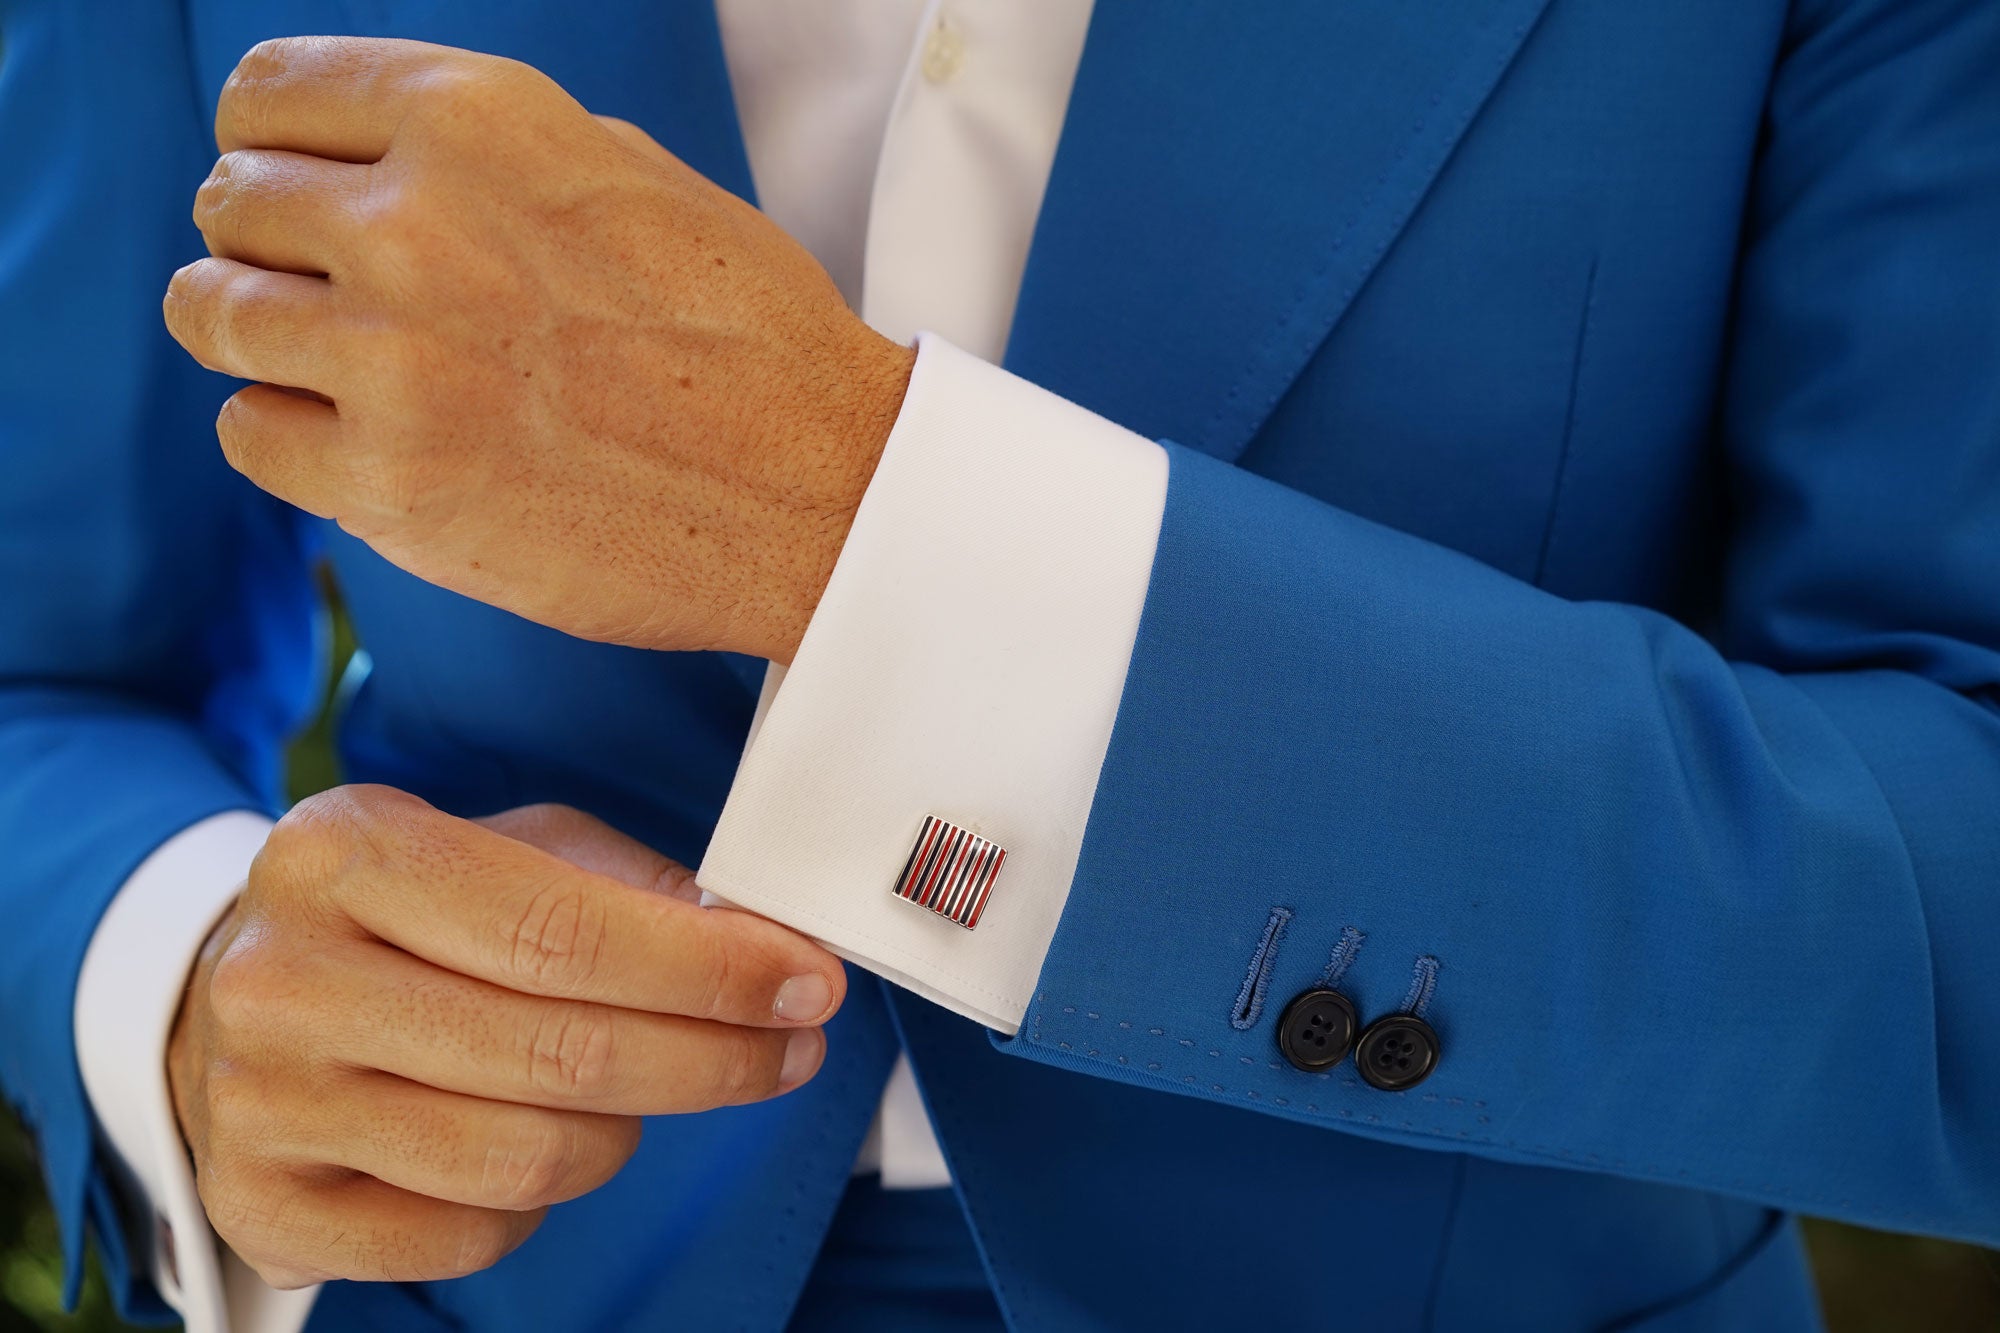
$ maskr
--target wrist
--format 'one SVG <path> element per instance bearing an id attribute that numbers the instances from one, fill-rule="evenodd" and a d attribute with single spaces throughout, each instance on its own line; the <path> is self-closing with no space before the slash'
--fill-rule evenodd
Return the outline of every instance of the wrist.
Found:
<path id="1" fill-rule="evenodd" d="M 741 637 L 739 650 L 789 665 L 823 594 L 901 410 L 916 358 L 916 350 L 881 336 L 857 322 L 859 338 L 817 412 L 816 446 L 795 453 L 805 474 L 794 493 L 805 498 L 790 509 L 781 541 L 758 562 L 768 584 L 758 600 L 763 612 Z"/>

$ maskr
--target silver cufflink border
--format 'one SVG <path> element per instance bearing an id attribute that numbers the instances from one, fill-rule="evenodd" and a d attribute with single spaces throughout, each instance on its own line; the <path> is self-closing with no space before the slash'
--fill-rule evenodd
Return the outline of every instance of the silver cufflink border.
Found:
<path id="1" fill-rule="evenodd" d="M 975 929 L 988 903 L 996 879 L 1007 855 L 1006 849 L 964 827 L 927 814 L 892 892 L 896 895 L 968 930 Z"/>

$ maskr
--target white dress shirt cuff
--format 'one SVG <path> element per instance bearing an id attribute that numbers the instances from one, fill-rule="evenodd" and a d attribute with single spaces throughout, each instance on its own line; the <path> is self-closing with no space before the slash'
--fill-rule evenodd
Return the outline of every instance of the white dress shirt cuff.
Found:
<path id="1" fill-rule="evenodd" d="M 903 406 L 828 585 L 789 670 L 770 669 L 748 744 L 697 878 L 713 899 L 753 910 L 816 937 L 841 956 L 1004 1034 L 1017 1030 L 1066 901 L 1133 648 L 1164 508 L 1168 462 L 1161 446 L 924 333 Z M 1007 855 L 975 930 L 968 930 L 891 892 L 927 815 L 955 823 L 1005 848 Z"/>
<path id="2" fill-rule="evenodd" d="M 272 824 L 263 815 L 239 811 L 217 814 L 182 831 L 155 850 L 128 878 L 104 914 L 86 951 L 75 1000 L 74 1027 L 83 1082 L 104 1135 L 151 1211 L 152 1277 L 165 1300 L 180 1312 L 190 1333 L 294 1333 L 302 1327 L 318 1288 L 283 1292 L 266 1286 L 251 1268 L 219 1243 L 205 1216 L 171 1102 L 166 1073 L 166 1048 L 189 971 L 211 929 L 237 894 Z"/>

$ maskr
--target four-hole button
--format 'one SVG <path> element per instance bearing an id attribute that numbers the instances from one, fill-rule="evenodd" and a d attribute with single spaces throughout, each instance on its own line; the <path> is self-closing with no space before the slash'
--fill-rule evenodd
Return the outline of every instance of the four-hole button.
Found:
<path id="1" fill-rule="evenodd" d="M 1359 1024 L 1354 1006 L 1344 995 L 1330 989 L 1312 989 L 1301 993 L 1288 1004 L 1279 1020 L 1277 1034 L 1280 1050 L 1288 1062 L 1303 1072 L 1320 1072 L 1338 1065 L 1352 1047 Z"/>
<path id="2" fill-rule="evenodd" d="M 1376 1021 L 1363 1032 L 1355 1051 L 1356 1065 L 1363 1079 L 1375 1088 L 1387 1091 L 1403 1091 L 1424 1081 L 1435 1070 L 1440 1054 L 1440 1045 L 1436 1033 L 1424 1020 L 1408 1014 L 1392 1014 Z"/>

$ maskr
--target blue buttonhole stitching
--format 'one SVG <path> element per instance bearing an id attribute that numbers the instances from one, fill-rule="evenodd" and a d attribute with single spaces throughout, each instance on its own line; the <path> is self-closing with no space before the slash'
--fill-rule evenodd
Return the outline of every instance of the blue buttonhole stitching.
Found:
<path id="1" fill-rule="evenodd" d="M 1248 1030 L 1256 1024 L 1264 1004 L 1269 978 L 1285 928 L 1293 915 L 1291 909 L 1274 905 L 1249 963 L 1247 972 L 1232 1009 L 1231 1026 L 1238 1030 Z"/>
<path id="2" fill-rule="evenodd" d="M 1416 959 L 1411 987 L 1402 1006 L 1402 1012 L 1421 1018 L 1432 1000 L 1440 964 L 1435 957 L 1426 955 Z"/>
<path id="3" fill-rule="evenodd" d="M 1331 951 L 1327 965 L 1320 978 L 1319 989 L 1335 989 L 1342 978 L 1353 962 L 1365 938 L 1364 933 L 1352 926 L 1343 927 L 1340 937 Z"/>

